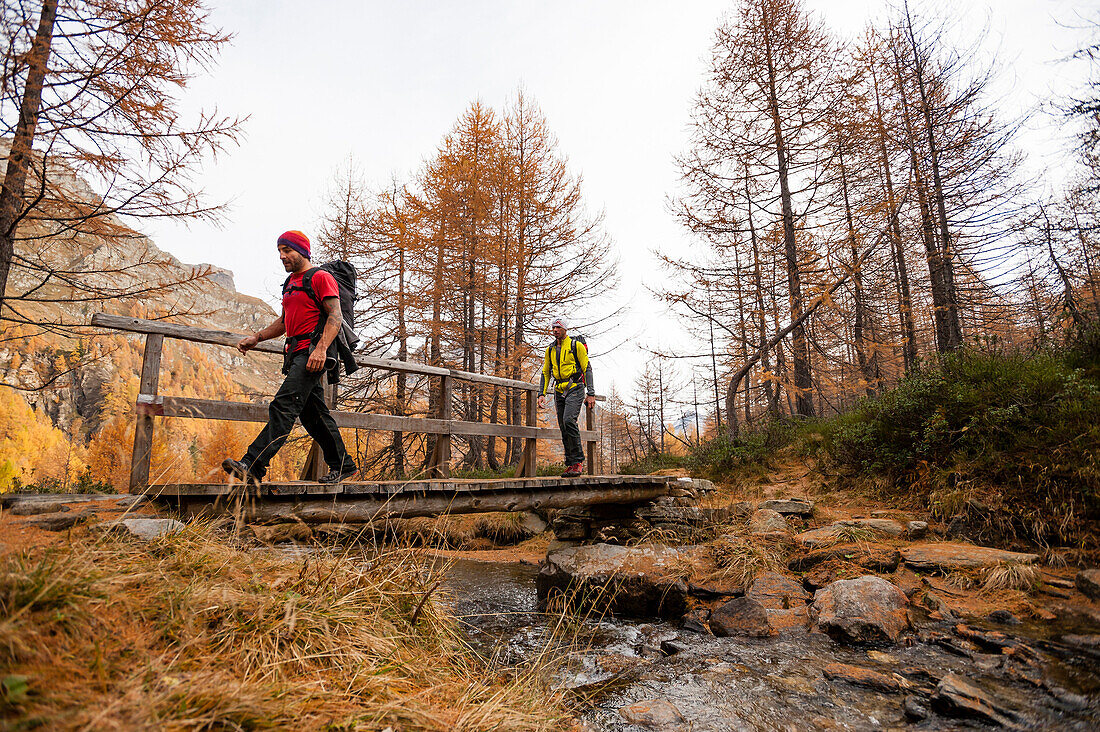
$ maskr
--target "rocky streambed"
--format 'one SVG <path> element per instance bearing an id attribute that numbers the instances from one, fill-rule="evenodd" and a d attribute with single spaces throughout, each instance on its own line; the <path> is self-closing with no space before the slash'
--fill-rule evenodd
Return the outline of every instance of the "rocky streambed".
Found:
<path id="1" fill-rule="evenodd" d="M 553 548 L 540 566 L 457 564 L 451 570 L 451 587 L 475 648 L 510 666 L 549 661 L 557 686 L 572 690 L 582 702 L 582 721 L 592 730 L 971 729 L 1098 729 L 1100 720 L 1100 572 L 1056 575 L 1038 566 L 1038 556 L 955 541 L 927 540 L 928 524 L 879 518 L 848 519 L 794 533 L 789 512 L 803 508 L 791 503 L 746 512 L 734 531 L 702 544 L 671 546 L 656 543 L 624 546 L 602 542 Z M 1007 575 L 1006 590 L 965 588 L 967 579 L 997 579 Z M 1011 589 L 1021 576 L 1028 590 Z"/>

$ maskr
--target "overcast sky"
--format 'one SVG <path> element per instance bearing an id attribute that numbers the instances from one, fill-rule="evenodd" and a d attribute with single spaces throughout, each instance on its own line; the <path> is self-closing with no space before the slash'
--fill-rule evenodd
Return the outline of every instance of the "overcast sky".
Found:
<path id="1" fill-rule="evenodd" d="M 627 391 L 644 358 L 636 347 L 682 342 L 679 323 L 650 300 L 643 287 L 658 278 L 651 250 L 675 251 L 690 244 L 685 233 L 666 211 L 665 200 L 678 178 L 672 157 L 684 148 L 692 96 L 700 84 L 716 25 L 733 3 L 728 0 L 556 0 L 435 0 L 374 1 L 212 0 L 214 23 L 236 36 L 211 73 L 192 81 L 181 104 L 187 114 L 216 106 L 221 113 L 248 116 L 243 144 L 206 165 L 198 179 L 212 199 L 232 202 L 221 227 L 163 222 L 142 227 L 159 246 L 188 263 L 208 262 L 234 271 L 238 290 L 275 303 L 284 274 L 275 256 L 275 237 L 294 227 L 314 237 L 326 190 L 351 154 L 368 183 L 412 175 L 475 98 L 500 110 L 520 85 L 540 105 L 574 172 L 583 174 L 588 207 L 606 212 L 606 227 L 621 261 L 622 283 L 615 300 L 629 304 L 630 312 L 615 339 L 632 342 L 597 361 L 600 391 L 613 382 Z M 1080 0 L 977 0 L 969 3 L 960 31 L 967 37 L 988 26 L 987 50 L 997 49 L 1004 71 L 996 87 L 1007 114 L 1016 114 L 1074 83 L 1081 69 L 1054 63 L 1080 45 L 1085 34 L 1069 27 L 1096 6 Z M 868 20 L 883 16 L 887 4 L 868 0 L 808 0 L 807 5 L 843 37 L 856 36 Z M 1048 116 L 1036 115 L 1022 137 L 1036 167 L 1059 166 L 1060 129 Z M 933 4 L 912 0 L 916 9 Z"/>

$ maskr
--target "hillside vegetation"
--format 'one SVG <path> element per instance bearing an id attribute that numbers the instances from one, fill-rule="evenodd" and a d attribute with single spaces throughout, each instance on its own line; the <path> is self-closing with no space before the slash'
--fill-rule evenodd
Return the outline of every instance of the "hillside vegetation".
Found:
<path id="1" fill-rule="evenodd" d="M 969 350 L 950 355 L 917 369 L 894 388 L 860 402 L 853 411 L 827 420 L 774 421 L 743 432 L 736 440 L 718 439 L 702 446 L 688 460 L 691 467 L 722 479 L 734 479 L 759 470 L 781 450 L 794 450 L 816 461 L 818 468 L 843 483 L 869 488 L 892 500 L 922 503 L 936 519 L 948 520 L 958 515 L 980 525 L 987 538 L 1097 548 L 1095 527 L 1100 515 L 1100 340 L 1100 328 L 1083 333 L 1065 349 L 1020 353 Z"/>

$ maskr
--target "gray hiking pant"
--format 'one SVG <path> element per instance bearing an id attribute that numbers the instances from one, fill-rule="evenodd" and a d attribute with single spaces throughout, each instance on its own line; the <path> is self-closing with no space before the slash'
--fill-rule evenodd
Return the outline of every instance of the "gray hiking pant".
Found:
<path id="1" fill-rule="evenodd" d="M 565 462 L 567 466 L 584 462 L 584 454 L 580 437 L 580 429 L 578 423 L 579 414 L 586 395 L 586 391 L 583 385 L 578 384 L 564 394 L 555 391 L 555 402 L 559 427 L 561 432 L 565 455 Z"/>

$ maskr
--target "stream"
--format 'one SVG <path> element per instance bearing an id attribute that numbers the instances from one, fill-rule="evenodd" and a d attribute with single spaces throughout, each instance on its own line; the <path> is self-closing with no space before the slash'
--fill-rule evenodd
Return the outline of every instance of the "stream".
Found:
<path id="1" fill-rule="evenodd" d="M 592 704 L 580 717 L 589 730 L 627 731 L 660 729 L 737 730 L 994 729 L 988 722 L 943 717 L 930 710 L 927 697 L 877 691 L 824 677 L 824 667 L 836 662 L 898 675 L 914 685 L 927 687 L 951 671 L 982 689 L 1016 716 L 1017 729 L 1094 730 L 1100 728 L 1100 667 L 1086 656 L 1061 659 L 1041 651 L 1041 667 L 1025 680 L 1009 666 L 1006 656 L 980 653 L 965 657 L 915 634 L 912 643 L 878 651 L 847 647 L 819 633 L 799 633 L 769 639 L 723 638 L 683 630 L 667 623 L 595 618 L 577 620 L 561 634 L 553 617 L 538 612 L 535 579 L 539 568 L 520 564 L 451 561 L 444 586 L 455 613 L 461 618 L 471 648 L 499 665 L 517 666 L 543 659 L 556 686 L 591 693 Z M 1047 624 L 1005 627 L 989 623 L 969 623 L 972 627 L 1005 632 L 1036 644 L 1057 633 L 1098 631 Z M 656 699 L 667 720 L 633 725 L 619 708 Z M 943 631 L 951 625 L 930 623 L 920 631 Z"/>

